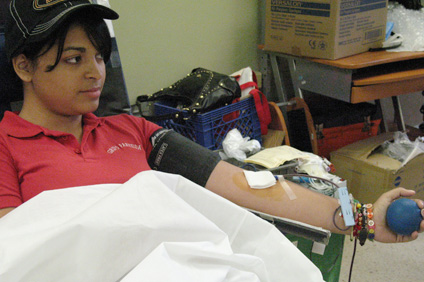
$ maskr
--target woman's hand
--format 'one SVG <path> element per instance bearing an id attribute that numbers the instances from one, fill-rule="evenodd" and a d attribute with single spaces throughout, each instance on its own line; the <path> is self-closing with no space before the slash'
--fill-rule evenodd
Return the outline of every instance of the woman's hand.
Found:
<path id="1" fill-rule="evenodd" d="M 375 240 L 381 242 L 385 243 L 406 242 L 414 240 L 418 237 L 418 233 L 424 232 L 424 219 L 421 223 L 419 232 L 415 231 L 409 236 L 399 235 L 390 230 L 386 222 L 386 216 L 387 210 L 389 206 L 393 201 L 402 197 L 410 197 L 415 195 L 415 191 L 402 188 L 396 188 L 381 195 L 379 199 L 375 202 L 374 207 L 374 221 L 376 226 L 375 229 Z M 416 199 L 416 202 L 421 210 L 421 213 L 424 217 L 424 201 Z"/>

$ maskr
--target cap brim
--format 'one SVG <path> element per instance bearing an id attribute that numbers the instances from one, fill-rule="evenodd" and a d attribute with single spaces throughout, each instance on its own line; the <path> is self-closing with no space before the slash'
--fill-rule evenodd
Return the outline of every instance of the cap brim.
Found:
<path id="1" fill-rule="evenodd" d="M 119 15 L 113 10 L 105 6 L 98 4 L 81 4 L 66 10 L 63 15 L 60 19 L 62 21 L 68 17 L 76 12 L 83 10 L 90 10 L 94 12 L 97 15 L 105 19 L 107 19 L 114 20 L 119 18 Z"/>
<path id="2" fill-rule="evenodd" d="M 76 11 L 83 9 L 92 9 L 92 10 L 97 12 L 99 16 L 100 16 L 105 19 L 115 20 L 119 18 L 119 14 L 117 13 L 113 10 L 105 6 L 98 4 L 82 4 L 78 6 L 77 5 Z"/>

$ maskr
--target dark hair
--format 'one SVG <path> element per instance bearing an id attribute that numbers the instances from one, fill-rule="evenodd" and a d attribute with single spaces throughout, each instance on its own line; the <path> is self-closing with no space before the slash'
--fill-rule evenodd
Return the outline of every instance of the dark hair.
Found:
<path id="1" fill-rule="evenodd" d="M 85 10 L 75 15 L 71 16 L 53 33 L 46 40 L 27 45 L 22 52 L 27 58 L 33 61 L 46 53 L 57 43 L 58 45 L 58 50 L 55 63 L 48 68 L 47 71 L 52 71 L 58 64 L 62 55 L 65 40 L 68 32 L 71 25 L 76 24 L 82 27 L 86 33 L 94 47 L 101 53 L 106 64 L 108 62 L 111 54 L 112 47 L 112 43 L 108 27 L 103 18 L 87 14 Z"/>

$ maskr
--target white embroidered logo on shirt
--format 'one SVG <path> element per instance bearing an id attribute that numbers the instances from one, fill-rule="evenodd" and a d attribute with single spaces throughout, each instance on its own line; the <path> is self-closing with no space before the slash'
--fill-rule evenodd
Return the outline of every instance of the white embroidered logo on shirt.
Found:
<path id="1" fill-rule="evenodd" d="M 117 151 L 124 148 L 130 148 L 142 151 L 142 147 L 143 146 L 134 144 L 126 143 L 121 143 L 116 146 L 114 146 L 110 147 L 107 151 L 107 153 L 112 154 Z"/>

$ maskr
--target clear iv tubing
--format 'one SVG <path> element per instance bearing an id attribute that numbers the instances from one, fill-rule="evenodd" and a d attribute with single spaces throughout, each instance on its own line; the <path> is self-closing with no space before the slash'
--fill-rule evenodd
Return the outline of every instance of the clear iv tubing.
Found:
<path id="1" fill-rule="evenodd" d="M 334 188 L 340 188 L 339 185 L 338 185 L 332 181 L 329 180 L 321 177 L 307 175 L 305 174 L 286 174 L 282 176 L 286 177 L 284 178 L 289 177 L 303 177 L 312 179 L 316 179 L 321 181 L 326 182 L 334 186 Z"/>

